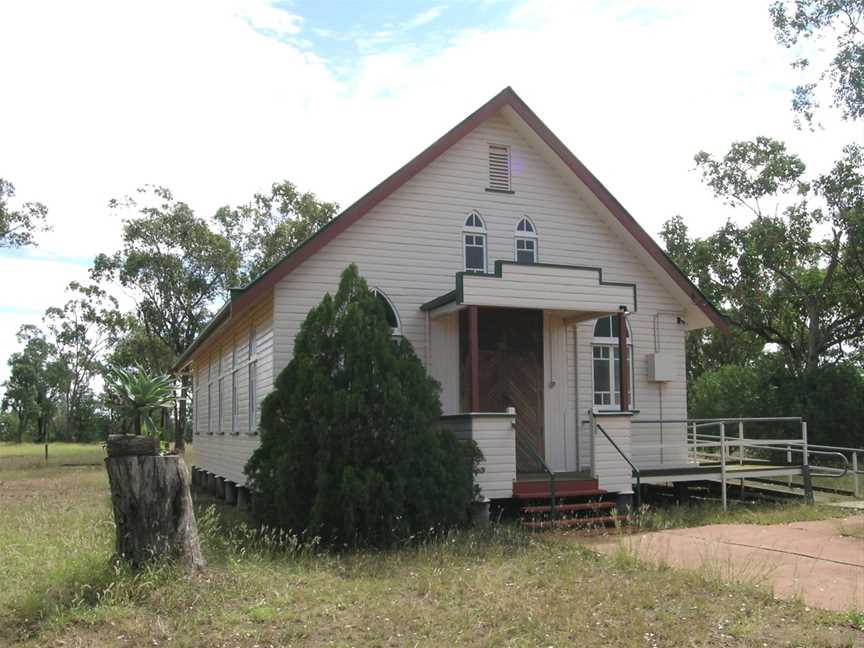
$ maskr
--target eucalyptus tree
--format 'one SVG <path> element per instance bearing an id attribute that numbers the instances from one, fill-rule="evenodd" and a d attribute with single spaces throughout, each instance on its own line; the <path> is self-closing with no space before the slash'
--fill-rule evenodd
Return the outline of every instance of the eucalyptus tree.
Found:
<path id="1" fill-rule="evenodd" d="M 1 409 L 14 411 L 18 420 L 16 439 L 20 443 L 24 433 L 32 422 L 35 426 L 35 439 L 47 442 L 49 426 L 58 409 L 58 405 L 64 386 L 68 381 L 68 373 L 64 364 L 57 356 L 57 349 L 45 338 L 43 333 L 38 327 L 31 325 L 24 325 L 17 334 L 18 342 L 24 345 L 22 351 L 14 353 L 9 357 L 10 377 L 4 384 L 5 392 Z"/>
<path id="2" fill-rule="evenodd" d="M 117 299 L 97 285 L 84 285 L 72 281 L 67 289 L 71 296 L 63 306 L 48 308 L 43 319 L 49 339 L 58 359 L 64 366 L 66 379 L 62 394 L 65 419 L 65 437 L 76 441 L 83 432 L 84 423 L 91 418 L 93 402 L 92 391 L 92 381 L 101 371 L 105 355 L 113 345 L 123 325 L 123 320 L 119 311 Z"/>
<path id="3" fill-rule="evenodd" d="M 47 207 L 39 202 L 26 202 L 18 209 L 12 209 L 9 205 L 9 200 L 15 196 L 15 186 L 10 182 L 0 177 L 0 249 L 20 247 L 35 244 L 34 234 L 50 230 L 46 222 L 47 212 Z"/>
<path id="4" fill-rule="evenodd" d="M 240 270 L 238 278 L 241 284 L 248 283 L 276 263 L 324 226 L 335 216 L 338 210 L 338 203 L 321 201 L 313 193 L 300 191 L 291 181 L 284 180 L 271 186 L 269 193 L 255 193 L 250 202 L 234 207 L 224 206 L 216 212 L 215 219 L 223 235 L 231 242 L 241 259 Z"/>
<path id="5" fill-rule="evenodd" d="M 139 189 L 137 198 L 130 197 L 120 201 L 110 201 L 111 208 L 133 211 L 134 215 L 123 221 L 122 248 L 113 254 L 100 254 L 95 260 L 91 275 L 96 280 L 104 282 L 118 282 L 134 304 L 135 315 L 146 337 L 157 340 L 162 349 L 169 349 L 175 358 L 189 346 L 211 318 L 216 304 L 222 301 L 237 281 L 240 256 L 225 236 L 215 231 L 207 220 L 197 216 L 189 205 L 176 199 L 168 188 L 149 186 Z M 175 448 L 181 452 L 184 447 L 184 431 L 187 415 L 186 400 L 190 390 L 190 377 L 183 375 L 181 379 L 181 395 L 176 413 Z"/>
<path id="6" fill-rule="evenodd" d="M 680 218 L 667 222 L 661 235 L 672 257 L 685 263 L 698 286 L 725 309 L 730 320 L 748 342 L 776 345 L 784 354 L 791 370 L 799 376 L 823 362 L 836 362 L 860 356 L 864 326 L 864 155 L 859 147 L 848 146 L 843 157 L 828 171 L 808 181 L 804 162 L 781 143 L 762 136 L 752 141 L 735 143 L 719 158 L 703 151 L 695 157 L 705 183 L 730 207 L 746 212 L 746 225 L 729 220 L 709 238 L 690 240 Z"/>
<path id="7" fill-rule="evenodd" d="M 793 92 L 793 109 L 809 123 L 813 122 L 815 110 L 820 106 L 815 94 L 819 84 L 827 82 L 833 94 L 832 104 L 840 109 L 845 119 L 856 120 L 864 117 L 864 0 L 777 0 L 769 8 L 777 42 L 788 48 L 800 48 L 806 52 L 806 46 L 812 44 L 811 52 L 829 52 L 829 58 L 813 79 L 795 88 Z M 814 66 L 810 56 L 803 54 L 793 62 L 793 66 L 808 73 Z"/>

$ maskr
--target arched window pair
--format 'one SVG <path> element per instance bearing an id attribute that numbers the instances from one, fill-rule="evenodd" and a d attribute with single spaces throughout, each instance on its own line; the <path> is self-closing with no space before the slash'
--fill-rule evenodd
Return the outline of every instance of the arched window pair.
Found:
<path id="1" fill-rule="evenodd" d="M 478 212 L 472 211 L 466 219 L 463 229 L 464 270 L 468 272 L 478 272 L 485 273 L 487 269 L 487 232 L 485 224 Z M 514 238 L 514 260 L 518 263 L 532 264 L 537 262 L 537 234 L 535 226 L 527 216 L 520 219 L 515 229 Z"/>
<path id="2" fill-rule="evenodd" d="M 619 335 L 620 315 L 612 315 L 596 320 L 592 338 L 593 394 L 593 404 L 596 409 L 620 409 L 620 364 Z M 628 345 L 630 384 L 628 409 L 634 409 L 634 387 L 635 382 L 633 340 L 628 321 L 627 326 L 627 341 Z"/>

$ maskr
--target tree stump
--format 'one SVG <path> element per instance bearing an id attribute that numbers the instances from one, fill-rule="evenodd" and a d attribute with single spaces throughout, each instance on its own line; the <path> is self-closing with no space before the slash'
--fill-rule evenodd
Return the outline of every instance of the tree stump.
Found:
<path id="1" fill-rule="evenodd" d="M 206 566 L 201 550 L 190 490 L 187 469 L 181 455 L 159 456 L 157 439 L 130 435 L 110 435 L 107 442 L 108 456 L 105 461 L 109 478 L 116 529 L 116 553 L 136 567 L 155 558 L 168 557 L 179 561 L 191 570 L 200 570 Z"/>

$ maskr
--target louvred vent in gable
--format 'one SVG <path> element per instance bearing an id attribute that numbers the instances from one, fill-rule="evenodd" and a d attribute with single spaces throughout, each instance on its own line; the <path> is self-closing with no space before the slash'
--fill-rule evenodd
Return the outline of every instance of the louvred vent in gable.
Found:
<path id="1" fill-rule="evenodd" d="M 489 145 L 489 188 L 494 190 L 505 191 L 511 191 L 510 156 L 509 147 L 498 145 Z"/>

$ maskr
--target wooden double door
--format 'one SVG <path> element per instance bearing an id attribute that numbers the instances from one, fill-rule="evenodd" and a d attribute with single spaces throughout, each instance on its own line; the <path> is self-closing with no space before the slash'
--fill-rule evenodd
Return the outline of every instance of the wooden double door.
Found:
<path id="1" fill-rule="evenodd" d="M 504 412 L 509 407 L 516 408 L 516 469 L 520 473 L 539 472 L 541 467 L 536 457 L 544 458 L 544 388 L 543 347 L 543 312 L 538 310 L 498 308 L 478 308 L 479 377 L 480 401 L 478 410 L 486 412 Z M 470 372 L 468 318 L 463 310 L 460 314 L 460 378 L 462 411 L 470 411 Z"/>

